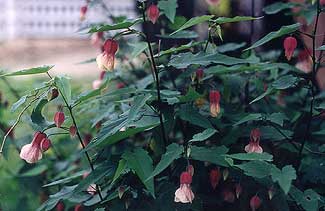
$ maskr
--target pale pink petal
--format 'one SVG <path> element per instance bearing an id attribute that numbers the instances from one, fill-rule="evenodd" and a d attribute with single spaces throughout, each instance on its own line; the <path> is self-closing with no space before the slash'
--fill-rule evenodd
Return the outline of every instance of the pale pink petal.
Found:
<path id="1" fill-rule="evenodd" d="M 42 157 L 42 153 L 41 149 L 37 146 L 32 146 L 32 144 L 27 144 L 22 147 L 20 154 L 20 158 L 25 160 L 28 163 L 35 163 L 41 159 Z"/>
<path id="2" fill-rule="evenodd" d="M 94 90 L 99 89 L 102 83 L 102 80 L 94 80 L 92 84 L 92 87 Z"/>
<path id="3" fill-rule="evenodd" d="M 194 194 L 191 189 L 189 185 L 187 184 L 182 184 L 179 189 L 177 189 L 175 193 L 175 197 L 174 201 L 176 202 L 187 203 L 192 203 L 192 202 L 194 198 Z"/>

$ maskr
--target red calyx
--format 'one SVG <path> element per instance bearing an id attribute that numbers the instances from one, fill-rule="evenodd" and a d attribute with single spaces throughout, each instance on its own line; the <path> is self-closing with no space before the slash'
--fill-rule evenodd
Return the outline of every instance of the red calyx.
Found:
<path id="1" fill-rule="evenodd" d="M 103 46 L 104 50 L 104 52 L 110 55 L 115 55 L 119 47 L 118 44 L 118 42 L 112 39 L 107 39 L 104 44 Z"/>
<path id="2" fill-rule="evenodd" d="M 295 50 L 297 46 L 297 42 L 296 38 L 289 36 L 291 37 L 287 37 L 284 41 L 283 46 L 285 50 L 285 55 L 288 61 L 290 61 L 294 51 Z"/>
<path id="3" fill-rule="evenodd" d="M 65 118 L 65 117 L 64 113 L 60 111 L 59 111 L 55 113 L 54 118 L 55 125 L 56 125 L 59 129 L 64 122 Z"/>
<path id="4" fill-rule="evenodd" d="M 219 169 L 212 169 L 210 172 L 209 177 L 210 183 L 213 189 L 215 189 L 219 182 L 221 177 L 221 174 Z"/>
<path id="5" fill-rule="evenodd" d="M 217 90 L 211 90 L 209 94 L 210 103 L 212 104 L 216 103 L 214 104 L 218 104 L 220 100 L 220 92 Z"/>
<path id="6" fill-rule="evenodd" d="M 180 183 L 183 184 L 191 184 L 192 182 L 192 177 L 190 173 L 185 171 L 186 172 L 182 172 L 180 176 Z"/>
<path id="7" fill-rule="evenodd" d="M 147 12 L 148 17 L 150 21 L 154 24 L 155 24 L 159 17 L 159 10 L 157 6 L 156 5 L 152 5 L 148 7 Z"/>
<path id="8" fill-rule="evenodd" d="M 259 197 L 257 196 L 253 196 L 250 201 L 250 206 L 252 210 L 253 211 L 255 211 L 257 209 L 261 206 L 261 201 Z"/>

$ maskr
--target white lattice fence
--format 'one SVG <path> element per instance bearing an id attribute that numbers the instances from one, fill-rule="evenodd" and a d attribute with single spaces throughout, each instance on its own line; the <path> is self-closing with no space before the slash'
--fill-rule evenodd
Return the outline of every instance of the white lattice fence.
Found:
<path id="1" fill-rule="evenodd" d="M 80 25 L 79 17 L 80 13 L 80 7 L 84 5 L 85 0 L 5 0 L 7 1 L 0 0 L 0 27 L 1 32 L 0 35 L 0 39 L 21 37 L 26 38 L 45 38 L 80 37 L 81 35 L 76 32 Z M 124 15 L 130 17 L 135 17 L 134 0 L 104 0 L 111 14 L 116 15 Z M 91 9 L 87 14 L 87 22 L 96 22 L 105 20 L 106 15 L 106 11 L 102 9 L 102 7 L 98 5 Z"/>

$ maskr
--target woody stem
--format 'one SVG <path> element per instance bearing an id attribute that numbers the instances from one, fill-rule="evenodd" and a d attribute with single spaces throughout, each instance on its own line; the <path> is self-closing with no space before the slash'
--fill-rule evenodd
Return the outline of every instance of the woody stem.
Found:
<path id="1" fill-rule="evenodd" d="M 153 76 L 155 80 L 157 93 L 158 103 L 158 112 L 160 123 L 161 131 L 164 144 L 166 147 L 168 143 L 166 134 L 165 129 L 162 112 L 161 109 L 162 104 L 160 88 L 160 82 L 159 75 L 154 57 L 153 50 L 148 36 L 146 32 L 146 30 L 144 30 L 145 37 L 148 47 L 150 55 L 150 59 L 152 71 Z M 144 24 L 146 21 L 145 8 L 145 4 L 143 1 L 142 8 L 142 12 Z"/>

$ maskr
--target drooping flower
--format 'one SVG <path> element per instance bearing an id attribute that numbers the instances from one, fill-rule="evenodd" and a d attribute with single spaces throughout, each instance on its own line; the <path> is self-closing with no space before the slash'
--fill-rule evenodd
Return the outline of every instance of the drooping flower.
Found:
<path id="1" fill-rule="evenodd" d="M 207 4 L 209 4 L 211 6 L 215 6 L 219 4 L 220 2 L 220 0 L 206 0 Z"/>
<path id="2" fill-rule="evenodd" d="M 220 170 L 219 168 L 217 169 L 212 169 L 210 172 L 209 177 L 210 183 L 213 189 L 217 188 L 216 187 L 219 183 L 221 176 Z"/>
<path id="3" fill-rule="evenodd" d="M 233 203 L 235 199 L 235 196 L 233 192 L 228 189 L 225 189 L 222 193 L 224 201 L 225 201 L 229 203 Z"/>
<path id="4" fill-rule="evenodd" d="M 256 211 L 261 205 L 261 201 L 259 197 L 257 196 L 253 196 L 250 201 L 250 206 L 252 211 Z"/>
<path id="5" fill-rule="evenodd" d="M 283 45 L 283 46 L 285 50 L 285 55 L 288 61 L 290 61 L 294 52 L 294 50 L 295 50 L 297 46 L 297 42 L 296 38 L 295 38 L 291 36 L 286 38 L 285 39 Z"/>
<path id="6" fill-rule="evenodd" d="M 41 144 L 42 140 L 46 138 L 46 134 L 39 131 L 34 134 L 34 137 L 31 143 L 23 146 L 20 153 L 20 158 L 24 160 L 28 163 L 35 163 L 42 158 L 42 151 Z"/>
<path id="7" fill-rule="evenodd" d="M 210 104 L 210 113 L 212 117 L 217 117 L 220 112 L 220 92 L 216 90 L 211 90 L 209 94 Z"/>
<path id="8" fill-rule="evenodd" d="M 60 201 L 56 206 L 56 211 L 64 211 L 65 210 L 65 206 L 63 202 Z"/>
<path id="9" fill-rule="evenodd" d="M 249 144 L 245 146 L 245 150 L 247 153 L 251 153 L 253 152 L 258 153 L 262 153 L 263 151 L 262 147 L 259 145 L 261 133 L 259 129 L 257 128 L 256 128 L 252 130 L 250 136 L 250 140 Z"/>
<path id="10" fill-rule="evenodd" d="M 312 58 L 310 56 L 309 51 L 305 49 L 305 50 L 299 52 L 298 57 L 298 61 L 296 65 L 295 66 L 302 71 L 306 73 L 310 73 L 312 70 L 312 64 L 313 66 Z"/>
<path id="11" fill-rule="evenodd" d="M 92 138 L 92 135 L 88 133 L 86 134 L 85 135 L 83 139 L 83 144 L 86 146 L 89 144 Z"/>
<path id="12" fill-rule="evenodd" d="M 55 113 L 54 118 L 55 125 L 59 128 L 61 127 L 65 120 L 65 116 L 63 112 L 59 111 Z"/>
<path id="13" fill-rule="evenodd" d="M 75 137 L 75 136 L 77 132 L 77 130 L 75 126 L 73 124 L 71 127 L 70 125 L 69 131 L 71 138 Z"/>
<path id="14" fill-rule="evenodd" d="M 192 183 L 192 177 L 190 173 L 185 171 L 184 173 L 183 171 L 180 177 L 180 187 L 176 190 L 175 195 L 174 201 L 176 202 L 187 203 L 192 203 L 192 202 L 194 198 L 194 193 L 192 192 L 190 184 Z"/>
<path id="15" fill-rule="evenodd" d="M 80 9 L 80 19 L 81 21 L 85 20 L 87 11 L 88 10 L 88 6 L 86 4 L 84 7 L 83 5 Z"/>
<path id="16" fill-rule="evenodd" d="M 159 17 L 159 14 L 160 12 L 157 6 L 157 5 L 152 4 L 152 5 L 148 7 L 147 12 L 148 17 L 150 21 L 154 24 L 155 24 Z"/>
<path id="17" fill-rule="evenodd" d="M 119 47 L 117 41 L 116 41 L 112 39 L 107 39 L 104 44 L 103 49 L 103 53 L 97 56 L 96 61 L 99 69 L 103 71 L 113 71 L 114 67 L 115 59 L 115 55 Z"/>
<path id="18" fill-rule="evenodd" d="M 240 196 L 242 192 L 242 188 L 240 184 L 236 184 L 235 187 L 236 198 L 239 199 Z"/>

